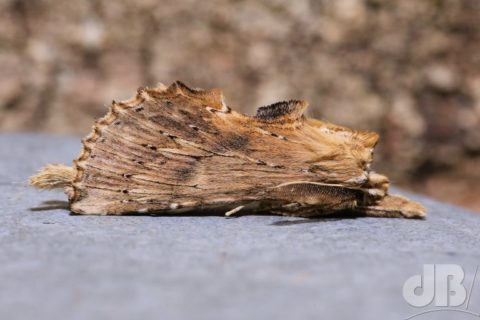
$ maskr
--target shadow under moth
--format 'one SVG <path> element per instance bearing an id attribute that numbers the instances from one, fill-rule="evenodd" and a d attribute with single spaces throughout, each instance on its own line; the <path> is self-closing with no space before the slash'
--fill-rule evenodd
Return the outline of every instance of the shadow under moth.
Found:
<path id="1" fill-rule="evenodd" d="M 206 90 L 192 89 L 177 81 L 168 87 L 161 85 L 155 88 L 141 88 L 133 99 L 121 102 L 113 101 L 107 114 L 95 122 L 92 132 L 82 140 L 83 148 L 78 159 L 73 161 L 73 167 L 57 164 L 48 165 L 29 180 L 31 185 L 41 189 L 63 188 L 69 198 L 70 208 L 73 213 L 110 215 L 131 214 L 224 213 L 228 216 L 236 214 L 266 213 L 306 217 L 313 217 L 350 212 L 368 216 L 418 218 L 426 216 L 424 207 L 401 196 L 388 194 L 389 181 L 386 176 L 376 173 L 370 169 L 374 148 L 379 138 L 375 132 L 354 130 L 303 116 L 308 102 L 294 100 L 277 103 L 259 108 L 255 116 L 248 116 L 234 111 L 225 104 L 221 90 L 216 89 Z"/>

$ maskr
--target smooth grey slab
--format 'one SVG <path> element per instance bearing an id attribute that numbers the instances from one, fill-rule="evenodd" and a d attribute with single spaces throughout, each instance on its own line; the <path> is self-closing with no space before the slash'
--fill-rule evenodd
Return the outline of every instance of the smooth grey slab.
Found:
<path id="1" fill-rule="evenodd" d="M 45 135 L 21 134 L 2 134 L 0 141 L 0 319 L 220 319 L 401 319 L 435 307 L 418 308 L 410 307 L 402 297 L 402 287 L 406 279 L 422 272 L 423 263 L 450 263 L 462 265 L 466 273 L 465 285 L 469 293 L 476 265 L 480 264 L 479 234 L 480 215 L 424 198 L 415 197 L 428 207 L 429 215 L 425 221 L 371 218 L 310 220 L 272 216 L 248 216 L 232 219 L 216 216 L 186 216 L 170 217 L 130 216 L 122 217 L 72 216 L 63 208 L 66 197 L 60 192 L 40 192 L 26 187 L 26 178 L 44 165 L 53 162 L 69 164 L 78 155 L 80 148 L 79 139 Z M 474 319 L 471 314 L 445 310 L 420 316 L 415 319 Z M 480 312 L 480 282 L 477 278 L 469 303 L 469 311 Z"/>

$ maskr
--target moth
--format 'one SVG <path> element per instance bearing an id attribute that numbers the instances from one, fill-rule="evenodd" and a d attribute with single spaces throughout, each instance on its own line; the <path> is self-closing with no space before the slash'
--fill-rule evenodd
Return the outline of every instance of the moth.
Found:
<path id="1" fill-rule="evenodd" d="M 354 212 L 360 215 L 383 217 L 421 218 L 425 216 L 425 207 L 399 195 L 389 195 L 389 178 L 371 170 L 374 148 L 380 137 L 374 132 L 354 130 L 304 116 L 307 102 L 298 100 L 280 102 L 259 108 L 254 117 L 236 112 L 226 105 L 222 92 L 218 89 L 192 89 L 178 81 L 167 87 L 161 84 L 154 88 L 140 88 L 134 98 L 121 102 L 113 101 L 106 115 L 95 122 L 91 133 L 82 140 L 83 148 L 72 167 L 52 163 L 30 178 L 30 185 L 42 189 L 63 188 L 68 196 L 71 212 L 78 214 L 119 215 L 124 214 L 173 214 L 197 212 L 201 214 L 224 213 L 228 216 L 238 214 L 265 213 L 307 217 Z"/>

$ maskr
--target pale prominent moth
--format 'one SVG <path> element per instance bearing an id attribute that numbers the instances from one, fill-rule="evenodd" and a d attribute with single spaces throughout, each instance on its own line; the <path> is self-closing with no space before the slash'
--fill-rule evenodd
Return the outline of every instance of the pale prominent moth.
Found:
<path id="1" fill-rule="evenodd" d="M 259 108 L 255 116 L 248 116 L 234 111 L 225 104 L 221 91 L 217 89 L 208 90 L 190 89 L 179 81 L 168 87 L 142 88 L 132 100 L 121 102 L 113 102 L 107 115 L 96 121 L 92 131 L 83 141 L 83 150 L 71 167 L 60 165 L 49 165 L 30 179 L 30 184 L 41 189 L 63 188 L 68 196 L 72 213 L 114 215 L 137 213 L 144 214 L 172 214 L 188 212 L 238 214 L 267 213 L 307 217 L 356 212 L 361 215 L 390 217 L 420 218 L 425 216 L 425 209 L 419 204 L 400 196 L 388 194 L 388 178 L 370 170 L 374 148 L 379 138 L 375 132 L 354 130 L 303 116 L 308 103 L 295 100 L 277 103 Z"/>

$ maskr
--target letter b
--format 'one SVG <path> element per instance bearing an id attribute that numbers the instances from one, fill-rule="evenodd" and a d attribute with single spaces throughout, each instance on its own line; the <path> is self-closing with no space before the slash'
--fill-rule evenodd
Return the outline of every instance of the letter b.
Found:
<path id="1" fill-rule="evenodd" d="M 467 295 L 466 288 L 462 285 L 465 274 L 461 266 L 452 264 L 436 265 L 435 284 L 436 287 L 435 302 L 436 307 L 456 307 L 461 305 L 465 302 Z"/>

